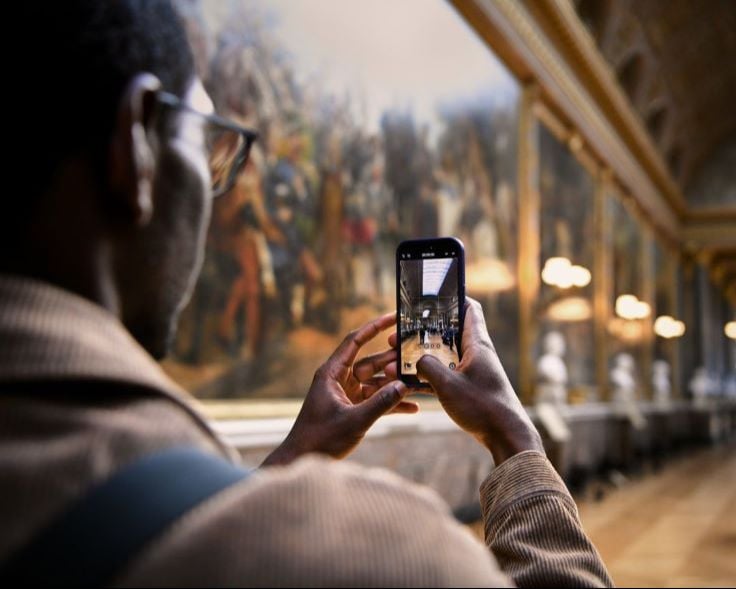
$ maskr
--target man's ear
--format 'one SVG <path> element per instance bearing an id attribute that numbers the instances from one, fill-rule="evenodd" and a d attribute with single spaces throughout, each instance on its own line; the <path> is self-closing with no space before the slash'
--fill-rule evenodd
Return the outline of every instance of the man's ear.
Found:
<path id="1" fill-rule="evenodd" d="M 156 164 L 156 152 L 151 143 L 151 128 L 154 123 L 156 106 L 155 95 L 162 85 L 157 77 L 147 73 L 141 73 L 130 81 L 119 101 L 108 153 L 109 191 L 107 198 L 111 199 L 109 210 L 117 217 L 114 221 L 141 227 L 148 224 L 153 214 L 153 182 Z"/>

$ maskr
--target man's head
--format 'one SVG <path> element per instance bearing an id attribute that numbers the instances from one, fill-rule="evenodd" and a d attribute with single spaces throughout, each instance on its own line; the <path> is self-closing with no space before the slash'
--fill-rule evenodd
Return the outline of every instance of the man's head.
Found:
<path id="1" fill-rule="evenodd" d="M 154 356 L 162 356 L 173 333 L 176 317 L 191 291 L 201 261 L 210 209 L 210 179 L 204 135 L 205 121 L 188 110 L 209 111 L 213 108 L 196 75 L 185 33 L 168 0 L 71 0 L 63 2 L 30 3 L 25 19 L 34 33 L 34 49 L 24 61 L 16 112 L 27 128 L 20 136 L 19 170 L 23 191 L 6 200 L 12 202 L 0 228 L 3 242 L 0 269 L 44 279 L 97 301 L 118 314 L 133 334 Z M 180 97 L 183 108 L 161 103 L 161 90 Z"/>

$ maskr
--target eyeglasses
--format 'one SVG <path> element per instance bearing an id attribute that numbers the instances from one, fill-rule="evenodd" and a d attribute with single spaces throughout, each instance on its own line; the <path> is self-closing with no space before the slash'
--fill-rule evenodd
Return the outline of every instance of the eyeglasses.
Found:
<path id="1" fill-rule="evenodd" d="M 209 166 L 212 182 L 212 196 L 216 197 L 225 194 L 233 187 L 239 173 L 246 164 L 252 146 L 258 137 L 258 132 L 240 126 L 227 119 L 214 114 L 205 114 L 185 104 L 179 97 L 167 92 L 160 92 L 156 95 L 159 102 L 166 107 L 182 110 L 199 116 L 205 119 L 205 143 L 208 153 Z"/>

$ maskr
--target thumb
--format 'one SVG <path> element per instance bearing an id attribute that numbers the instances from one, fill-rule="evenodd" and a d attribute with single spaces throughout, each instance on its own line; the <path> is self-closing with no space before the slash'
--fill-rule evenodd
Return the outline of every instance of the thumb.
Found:
<path id="1" fill-rule="evenodd" d="M 456 373 L 446 366 L 437 358 L 428 354 L 421 357 L 417 363 L 417 370 L 420 376 L 424 377 L 430 384 L 437 394 L 441 396 L 451 389 L 456 378 Z"/>
<path id="2" fill-rule="evenodd" d="M 359 413 L 361 420 L 367 429 L 379 418 L 393 409 L 398 406 L 408 392 L 407 386 L 402 382 L 397 380 L 387 384 L 377 391 L 367 399 L 355 407 L 355 411 Z"/>

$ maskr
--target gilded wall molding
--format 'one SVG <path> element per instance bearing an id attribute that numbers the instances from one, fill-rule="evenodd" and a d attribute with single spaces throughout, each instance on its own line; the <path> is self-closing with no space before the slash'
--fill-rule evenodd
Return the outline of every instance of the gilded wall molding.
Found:
<path id="1" fill-rule="evenodd" d="M 519 283 L 520 310 L 519 315 L 519 373 L 520 395 L 523 402 L 528 404 L 533 401 L 534 393 L 535 372 L 532 353 L 537 336 L 535 316 L 535 303 L 539 295 L 540 285 L 539 263 L 541 246 L 540 241 L 539 147 L 539 120 L 535 112 L 539 103 L 539 87 L 535 84 L 528 84 L 523 87 L 520 101 L 518 125 L 519 132 L 518 151 L 519 229 L 519 254 L 517 262 L 517 272 Z"/>
<path id="2" fill-rule="evenodd" d="M 613 226 L 608 199 L 613 198 L 612 175 L 610 169 L 605 168 L 600 170 L 595 179 L 595 237 L 597 246 L 594 252 L 594 322 L 596 369 L 596 382 L 599 393 L 599 399 L 604 401 L 610 398 L 609 376 L 608 372 L 609 354 L 609 340 L 608 327 L 612 314 L 613 290 L 613 266 L 612 262 L 613 244 Z"/>
<path id="3" fill-rule="evenodd" d="M 672 177 L 664 160 L 639 116 L 631 106 L 625 93 L 613 71 L 601 54 L 594 40 L 577 15 L 571 0 L 525 0 L 529 6 L 539 10 L 545 17 L 544 22 L 555 27 L 567 51 L 565 56 L 576 71 L 578 80 L 584 80 L 586 88 L 602 108 L 607 117 L 616 123 L 616 127 L 631 148 L 645 166 L 669 202 L 680 215 L 684 214 L 687 208 L 687 203 L 678 185 Z"/>
<path id="4" fill-rule="evenodd" d="M 736 209 L 732 206 L 727 206 L 723 207 L 710 207 L 706 209 L 690 209 L 686 216 L 687 223 L 706 222 L 714 221 L 719 222 L 727 221 L 733 224 L 736 224 Z"/>
<path id="5" fill-rule="evenodd" d="M 608 167 L 635 198 L 646 212 L 647 219 L 675 240 L 679 238 L 681 228 L 679 216 L 681 212 L 675 205 L 682 198 L 670 178 L 660 179 L 675 196 L 666 199 L 654 173 L 663 163 L 650 141 L 638 150 L 633 150 L 624 138 L 633 132 L 614 125 L 606 112 L 602 111 L 597 100 L 581 82 L 524 4 L 516 0 L 452 0 L 456 7 L 495 51 L 498 46 L 500 56 L 522 80 L 536 80 L 542 91 L 542 100 L 569 122 L 570 127 L 578 131 L 585 144 L 598 160 Z M 558 27 L 569 20 L 561 8 L 551 0 L 534 0 L 542 4 L 551 6 L 561 16 L 555 19 Z M 630 111 L 628 116 L 619 116 L 614 122 L 626 121 L 643 132 L 640 123 Z M 563 29 L 563 36 L 571 35 L 568 29 Z"/>
<path id="6" fill-rule="evenodd" d="M 736 247 L 736 233 L 733 222 L 729 219 L 724 219 L 720 220 L 711 220 L 703 222 L 694 222 L 689 224 L 684 228 L 683 235 L 683 241 L 686 248 L 691 250 L 702 251 L 707 254 L 720 249 L 728 249 Z"/>

